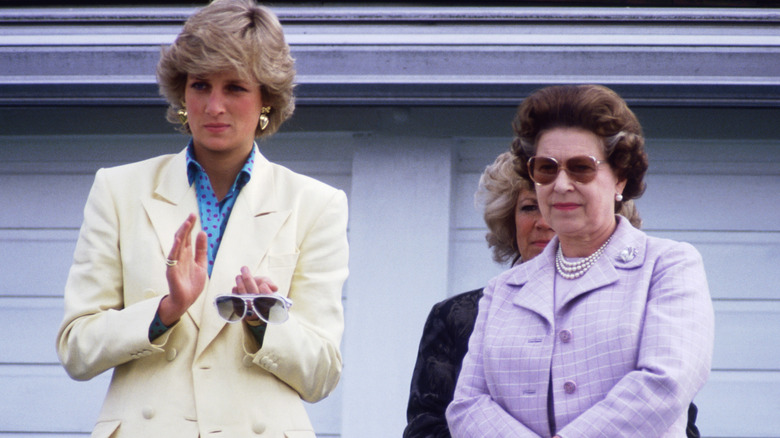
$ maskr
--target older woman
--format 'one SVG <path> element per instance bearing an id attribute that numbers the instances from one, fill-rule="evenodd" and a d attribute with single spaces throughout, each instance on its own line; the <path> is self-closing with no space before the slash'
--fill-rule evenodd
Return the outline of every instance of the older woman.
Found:
<path id="1" fill-rule="evenodd" d="M 557 235 L 539 256 L 491 280 L 480 303 L 474 331 L 447 417 L 453 436 L 574 437 L 619 436 L 676 437 L 685 436 L 686 408 L 708 377 L 713 345 L 713 312 L 701 257 L 691 245 L 647 236 L 616 214 L 623 203 L 642 194 L 647 163 L 640 124 L 622 99 L 612 91 L 602 86 L 559 86 L 538 90 L 521 103 L 514 125 L 517 135 L 512 149 L 518 159 L 520 173 L 535 181 L 540 211 Z"/>
<path id="2" fill-rule="evenodd" d="M 169 119 L 179 122 L 192 139 L 180 153 L 98 171 L 85 208 L 83 222 L 65 292 L 65 313 L 57 341 L 59 358 L 72 378 L 84 381 L 113 368 L 113 377 L 93 437 L 139 437 L 280 436 L 315 437 L 301 400 L 314 402 L 328 395 L 338 382 L 341 370 L 340 341 L 343 330 L 341 290 L 347 275 L 347 206 L 345 193 L 267 161 L 256 147 L 255 137 L 269 137 L 293 112 L 294 65 L 279 22 L 270 11 L 247 0 L 218 0 L 190 17 L 172 46 L 164 50 L 158 68 L 159 87 L 170 104 Z"/>
<path id="3" fill-rule="evenodd" d="M 446 407 L 452 400 L 456 382 L 477 314 L 477 304 L 483 293 L 481 288 L 476 290 L 455 295 L 434 305 L 426 321 L 412 378 L 407 414 L 407 425 L 403 433 L 405 438 L 450 437 L 445 416 Z M 491 165 L 487 166 L 480 178 L 477 199 L 484 207 L 483 217 L 489 231 L 485 236 L 496 263 L 515 265 L 538 256 L 555 234 L 539 212 L 536 195 L 531 182 L 517 174 L 513 155 L 509 151 L 499 155 Z M 631 201 L 623 204 L 621 212 L 636 227 L 641 227 L 641 219 Z"/>

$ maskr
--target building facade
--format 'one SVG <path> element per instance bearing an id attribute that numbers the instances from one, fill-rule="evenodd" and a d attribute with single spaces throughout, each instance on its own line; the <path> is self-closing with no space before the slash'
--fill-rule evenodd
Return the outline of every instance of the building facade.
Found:
<path id="1" fill-rule="evenodd" d="M 609 86 L 626 98 L 645 128 L 650 165 L 645 195 L 637 202 L 648 234 L 692 242 L 704 257 L 716 313 L 716 342 L 712 378 L 697 398 L 700 428 L 707 437 L 771 437 L 780 429 L 780 341 L 774 335 L 780 325 L 780 10 L 749 8 L 412 7 L 408 6 L 276 6 L 298 67 L 297 111 L 277 135 L 259 146 L 269 159 L 347 191 L 350 203 L 351 274 L 343 294 L 346 320 L 343 379 L 335 395 L 309 408 L 320 437 L 398 437 L 404 426 L 409 383 L 424 320 L 432 304 L 453 294 L 479 287 L 504 268 L 492 262 L 484 238 L 485 228 L 473 198 L 480 172 L 512 141 L 511 121 L 518 103 L 532 90 L 555 83 L 597 83 Z M 0 266 L 0 368 L 0 437 L 89 436 L 110 377 L 107 373 L 85 383 L 70 381 L 57 361 L 53 343 L 62 314 L 62 294 L 88 192 L 96 169 L 181 150 L 188 141 L 163 119 L 165 107 L 155 85 L 154 70 L 161 46 L 170 43 L 193 8 L 152 7 L 0 9 L 0 188 Z"/>

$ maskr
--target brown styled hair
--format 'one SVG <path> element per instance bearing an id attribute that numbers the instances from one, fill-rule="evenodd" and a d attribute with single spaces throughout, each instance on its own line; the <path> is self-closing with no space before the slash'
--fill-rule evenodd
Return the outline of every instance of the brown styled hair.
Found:
<path id="1" fill-rule="evenodd" d="M 598 85 L 567 85 L 547 87 L 536 91 L 526 98 L 519 107 L 512 125 L 516 136 L 512 144 L 512 150 L 516 157 L 517 170 L 521 176 L 528 178 L 527 160 L 535 154 L 538 140 L 544 132 L 557 128 L 579 128 L 592 132 L 602 140 L 605 154 L 612 170 L 620 181 L 627 181 L 623 193 L 623 201 L 616 201 L 615 211 L 621 211 L 622 202 L 641 196 L 645 189 L 644 176 L 648 167 L 648 159 L 644 149 L 644 139 L 639 121 L 623 99 L 611 89 Z"/>

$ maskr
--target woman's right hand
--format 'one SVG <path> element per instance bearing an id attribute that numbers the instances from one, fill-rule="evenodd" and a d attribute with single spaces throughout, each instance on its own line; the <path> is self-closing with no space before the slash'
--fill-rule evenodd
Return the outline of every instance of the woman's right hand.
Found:
<path id="1" fill-rule="evenodd" d="M 207 236 L 202 230 L 198 232 L 194 250 L 192 245 L 191 234 L 196 222 L 197 217 L 193 212 L 188 217 L 175 234 L 174 242 L 168 257 L 168 264 L 166 272 L 166 276 L 169 288 L 169 294 L 162 299 L 158 310 L 161 321 L 165 326 L 172 326 L 187 310 L 192 305 L 202 292 L 207 278 Z"/>

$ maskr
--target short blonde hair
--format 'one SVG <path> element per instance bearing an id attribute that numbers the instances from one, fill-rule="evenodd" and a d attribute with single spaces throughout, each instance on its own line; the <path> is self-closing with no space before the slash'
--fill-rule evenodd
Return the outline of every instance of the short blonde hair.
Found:
<path id="1" fill-rule="evenodd" d="M 259 6 L 252 0 L 217 0 L 192 15 L 186 22 L 182 30 L 172 45 L 163 49 L 157 68 L 157 75 L 161 94 L 168 100 L 167 120 L 176 124 L 180 123 L 177 112 L 182 106 L 188 75 L 205 75 L 234 70 L 244 79 L 259 84 L 262 93 L 263 105 L 271 107 L 268 126 L 262 131 L 258 124 L 255 137 L 269 136 L 278 130 L 282 123 L 292 115 L 295 107 L 293 92 L 295 71 L 294 62 L 280 24 L 275 14 L 263 6 Z M 183 133 L 192 134 L 187 124 L 182 126 Z"/>
<path id="2" fill-rule="evenodd" d="M 475 196 L 477 203 L 484 206 L 483 218 L 489 230 L 485 237 L 487 242 L 493 253 L 493 259 L 499 263 L 505 263 L 513 261 L 519 257 L 519 249 L 517 245 L 515 219 L 515 210 L 518 198 L 522 190 L 534 192 L 534 188 L 528 179 L 521 177 L 516 171 L 515 158 L 510 151 L 500 154 L 492 164 L 486 167 L 480 178 L 478 191 Z"/>

